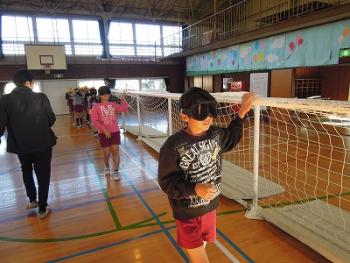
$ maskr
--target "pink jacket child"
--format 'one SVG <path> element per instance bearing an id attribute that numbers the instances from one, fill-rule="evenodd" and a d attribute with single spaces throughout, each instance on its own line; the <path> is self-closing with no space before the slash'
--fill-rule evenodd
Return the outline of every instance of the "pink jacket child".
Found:
<path id="1" fill-rule="evenodd" d="M 114 102 L 103 102 L 93 105 L 91 113 L 92 122 L 95 128 L 97 128 L 97 129 L 99 133 L 103 133 L 107 129 L 110 133 L 114 133 L 119 131 L 118 120 L 118 112 L 126 112 L 128 109 L 128 105 L 124 98 L 122 98 L 121 103 L 122 104 L 118 104 Z"/>

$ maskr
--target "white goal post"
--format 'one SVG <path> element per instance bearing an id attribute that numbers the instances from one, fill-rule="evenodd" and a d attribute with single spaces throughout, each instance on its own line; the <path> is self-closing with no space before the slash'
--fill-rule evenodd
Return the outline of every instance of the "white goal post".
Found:
<path id="1" fill-rule="evenodd" d="M 222 177 L 222 192 L 224 196 L 235 200 L 248 207 L 247 218 L 264 218 L 294 236 L 334 262 L 349 262 L 350 254 L 350 103 L 340 101 L 272 98 L 260 98 L 254 103 L 254 108 L 245 121 L 242 139 L 235 149 L 224 155 Z M 169 135 L 182 128 L 183 124 L 180 119 L 178 101 L 181 94 L 162 92 L 140 92 L 128 91 L 126 98 L 129 104 L 129 110 L 122 119 L 123 128 L 137 135 L 140 139 L 157 151 Z M 215 125 L 226 126 L 238 111 L 242 93 L 225 92 L 212 94 L 219 103 L 218 116 L 215 120 Z M 114 91 L 118 95 L 122 94 Z"/>

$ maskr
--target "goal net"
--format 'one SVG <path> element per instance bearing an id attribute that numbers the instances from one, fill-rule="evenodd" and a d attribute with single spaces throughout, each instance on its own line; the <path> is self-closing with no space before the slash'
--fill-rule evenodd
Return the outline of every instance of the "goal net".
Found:
<path id="1" fill-rule="evenodd" d="M 243 135 L 241 141 L 234 149 L 223 156 L 222 193 L 227 197 L 235 200 L 250 208 L 249 218 L 257 218 L 261 216 L 310 246 L 332 261 L 347 261 L 350 257 L 350 157 L 349 153 L 350 135 L 350 102 L 295 99 L 259 98 L 256 102 L 252 111 L 248 115 L 244 123 Z M 180 94 L 150 92 L 128 92 L 129 111 L 124 118 L 125 128 L 133 127 L 140 139 L 157 151 L 169 135 L 184 127 L 179 117 L 180 113 L 178 102 Z M 215 125 L 226 126 L 238 114 L 242 93 L 212 93 L 218 102 L 218 116 L 215 120 Z"/>

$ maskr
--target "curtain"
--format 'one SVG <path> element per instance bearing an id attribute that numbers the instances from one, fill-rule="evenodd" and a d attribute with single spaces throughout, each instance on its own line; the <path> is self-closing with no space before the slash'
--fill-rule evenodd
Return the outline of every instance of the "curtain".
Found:
<path id="1" fill-rule="evenodd" d="M 108 50 L 108 41 L 107 39 L 108 33 L 106 30 L 104 21 L 101 17 L 99 20 L 98 18 L 99 29 L 100 33 L 100 37 L 102 46 L 102 53 L 101 57 L 105 59 L 106 59 L 110 57 Z M 110 21 L 108 19 L 106 23 L 107 27 L 108 29 Z"/>

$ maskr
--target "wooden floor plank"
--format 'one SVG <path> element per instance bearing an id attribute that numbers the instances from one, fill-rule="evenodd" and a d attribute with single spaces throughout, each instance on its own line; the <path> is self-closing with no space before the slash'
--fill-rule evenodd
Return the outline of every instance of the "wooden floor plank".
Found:
<path id="1" fill-rule="evenodd" d="M 47 219 L 40 220 L 35 210 L 31 211 L 24 209 L 27 201 L 22 181 L 20 167 L 15 155 L 5 153 L 5 143 L 0 144 L 0 227 L 0 252 L 1 262 L 165 262 L 187 262 L 180 247 L 175 247 L 171 240 L 176 240 L 176 230 L 166 195 L 157 186 L 157 165 L 158 155 L 133 136 L 127 133 L 122 134 L 121 151 L 120 181 L 115 181 L 103 175 L 103 161 L 97 138 L 93 137 L 89 128 L 78 129 L 71 127 L 68 116 L 59 116 L 54 128 L 59 138 L 55 148 L 52 164 L 52 176 L 49 199 L 53 212 Z M 223 197 L 218 210 L 218 241 L 235 257 L 241 262 L 329 262 L 323 257 L 268 222 L 251 220 L 244 217 L 244 208 L 239 204 Z M 211 262 L 230 262 L 229 258 L 214 244 L 208 244 L 208 252 Z"/>

